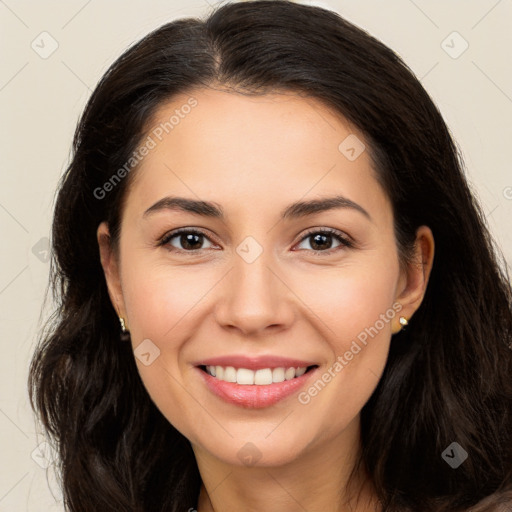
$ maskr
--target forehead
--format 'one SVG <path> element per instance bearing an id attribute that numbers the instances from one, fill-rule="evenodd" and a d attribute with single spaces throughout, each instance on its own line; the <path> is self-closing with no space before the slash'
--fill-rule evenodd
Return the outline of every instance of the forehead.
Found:
<path id="1" fill-rule="evenodd" d="M 287 92 L 261 95 L 257 96 L 210 89 L 197 89 L 177 96 L 159 108 L 147 126 L 144 142 L 151 141 L 151 147 L 137 169 L 132 194 L 139 209 L 149 206 L 148 202 L 159 199 L 169 192 L 221 202 L 234 201 L 254 203 L 263 198 L 279 207 L 286 196 L 290 195 L 290 202 L 306 196 L 331 195 L 335 190 L 354 200 L 372 207 L 385 207 L 387 200 L 376 179 L 372 161 L 363 135 L 345 119 L 316 99 Z"/>
<path id="2" fill-rule="evenodd" d="M 356 133 L 356 129 L 350 125 L 346 119 L 332 111 L 318 99 L 300 96 L 289 91 L 262 95 L 252 95 L 213 89 L 197 89 L 189 94 L 181 94 L 159 108 L 148 125 L 148 133 L 153 133 L 159 141 L 163 138 L 177 144 L 190 143 L 191 131 L 196 139 L 196 147 L 199 143 L 206 151 L 213 146 L 231 153 L 249 151 L 259 148 L 265 148 L 265 154 L 281 155 L 290 157 L 289 150 L 305 155 L 309 150 L 322 151 L 329 151 L 340 136 Z M 303 141 L 311 142 L 304 147 Z M 269 140 L 273 140 L 274 144 L 269 145 Z"/>

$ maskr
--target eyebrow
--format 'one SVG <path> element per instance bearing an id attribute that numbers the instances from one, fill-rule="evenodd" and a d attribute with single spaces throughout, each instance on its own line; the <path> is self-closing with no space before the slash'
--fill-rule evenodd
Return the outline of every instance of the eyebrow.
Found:
<path id="1" fill-rule="evenodd" d="M 281 219 L 283 220 L 299 218 L 330 210 L 342 208 L 347 208 L 355 210 L 361 213 L 369 220 L 373 222 L 371 216 L 363 207 L 349 199 L 339 195 L 330 197 L 296 202 L 286 207 L 281 213 Z M 225 219 L 224 211 L 221 206 L 213 202 L 209 202 L 205 201 L 173 196 L 168 196 L 159 200 L 145 211 L 142 217 L 146 217 L 156 212 L 166 210 L 187 212 L 205 217 L 216 218 L 221 220 Z"/>

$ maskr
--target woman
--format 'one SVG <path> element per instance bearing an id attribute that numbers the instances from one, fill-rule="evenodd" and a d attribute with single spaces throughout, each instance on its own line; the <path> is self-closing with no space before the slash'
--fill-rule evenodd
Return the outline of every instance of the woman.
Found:
<path id="1" fill-rule="evenodd" d="M 112 65 L 91 96 L 75 134 L 73 159 L 60 185 L 53 225 L 53 289 L 59 304 L 56 321 L 42 337 L 28 379 L 32 404 L 59 450 L 66 507 L 72 511 L 319 511 L 504 511 L 512 495 L 511 375 L 512 365 L 512 296 L 507 271 L 464 176 L 457 149 L 437 108 L 407 66 L 387 47 L 331 11 L 284 1 L 256 1 L 223 5 L 205 20 L 183 19 L 164 25 L 133 46 Z"/>

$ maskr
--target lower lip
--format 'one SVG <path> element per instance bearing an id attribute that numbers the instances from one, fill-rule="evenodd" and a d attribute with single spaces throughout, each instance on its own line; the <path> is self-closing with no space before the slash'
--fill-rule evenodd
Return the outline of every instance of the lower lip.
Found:
<path id="1" fill-rule="evenodd" d="M 318 368 L 313 368 L 301 376 L 278 383 L 274 383 L 267 385 L 242 385 L 217 379 L 198 367 L 197 368 L 209 389 L 218 396 L 228 402 L 246 408 L 262 408 L 270 406 L 284 399 L 299 390 L 307 381 L 310 377 Z"/>

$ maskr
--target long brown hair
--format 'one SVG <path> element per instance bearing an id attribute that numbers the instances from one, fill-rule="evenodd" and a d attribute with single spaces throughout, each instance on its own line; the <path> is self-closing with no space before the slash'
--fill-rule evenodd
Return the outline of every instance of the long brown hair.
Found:
<path id="1" fill-rule="evenodd" d="M 162 415 L 150 399 L 139 376 L 130 344 L 119 342 L 119 323 L 108 296 L 96 239 L 97 226 L 106 219 L 115 245 L 118 239 L 122 204 L 136 168 L 101 198 L 97 191 L 127 162 L 142 139 L 147 122 L 164 102 L 195 87 L 221 84 L 250 95 L 285 89 L 320 100 L 354 124 L 364 134 L 380 180 L 392 203 L 397 247 L 402 262 L 409 261 L 417 227 L 429 225 L 435 238 L 436 254 L 425 297 L 407 329 L 393 336 L 387 365 L 377 388 L 361 412 L 362 446 L 360 462 L 373 482 L 386 511 L 494 511 L 512 491 L 512 294 L 507 267 L 486 226 L 485 218 L 465 179 L 462 159 L 437 108 L 415 76 L 393 51 L 337 14 L 323 9 L 282 0 L 230 3 L 217 8 L 206 20 L 182 19 L 163 25 L 126 51 L 104 75 L 91 96 L 75 132 L 72 160 L 60 183 L 53 221 L 51 283 L 58 309 L 42 333 L 30 369 L 29 388 L 32 405 L 58 449 L 66 508 L 71 511 L 184 511 L 196 506 L 201 477 L 189 442 Z M 468 458 L 455 470 L 440 455 L 454 441 L 468 453 Z"/>

